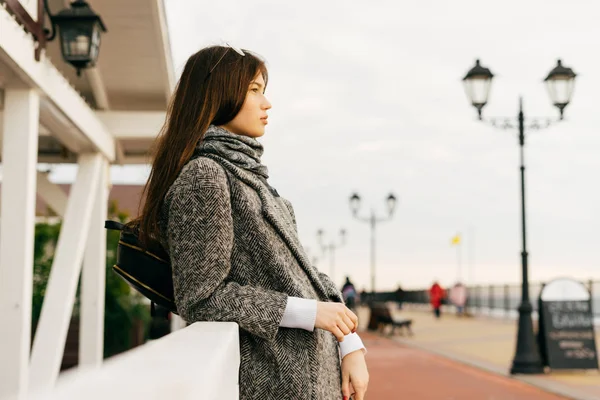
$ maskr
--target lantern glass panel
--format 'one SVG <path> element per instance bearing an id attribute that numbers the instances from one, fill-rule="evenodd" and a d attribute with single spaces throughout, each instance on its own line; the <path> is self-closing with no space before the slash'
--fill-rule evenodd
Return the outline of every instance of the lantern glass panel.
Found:
<path id="1" fill-rule="evenodd" d="M 546 81 L 546 85 L 548 92 L 549 96 L 554 104 L 568 104 L 570 101 L 573 93 L 574 85 L 574 80 L 572 77 L 564 76 L 557 76 Z"/>
<path id="2" fill-rule="evenodd" d="M 490 91 L 492 79 L 486 76 L 474 76 L 464 80 L 464 85 L 466 93 L 469 99 L 473 105 L 484 105 L 487 103 Z"/>
<path id="3" fill-rule="evenodd" d="M 86 60 L 90 59 L 91 40 L 96 23 L 90 23 L 90 21 L 71 21 L 61 26 L 61 41 L 63 54 L 66 60 Z"/>

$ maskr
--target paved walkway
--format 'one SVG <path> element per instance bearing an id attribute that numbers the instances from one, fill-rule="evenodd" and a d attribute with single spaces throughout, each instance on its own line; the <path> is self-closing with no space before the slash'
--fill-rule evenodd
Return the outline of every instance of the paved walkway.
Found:
<path id="1" fill-rule="evenodd" d="M 372 372 L 372 381 L 369 392 L 374 391 L 379 375 L 384 376 L 383 368 L 378 365 L 385 365 L 393 370 L 403 371 L 403 375 L 398 372 L 396 381 L 409 381 L 418 390 L 432 391 L 433 395 L 447 392 L 447 397 L 431 397 L 425 392 L 413 397 L 405 397 L 412 399 L 440 398 L 449 399 L 491 399 L 550 398 L 557 399 L 562 397 L 544 397 L 544 392 L 537 389 L 537 394 L 526 394 L 525 390 L 533 390 L 533 385 L 542 388 L 547 393 L 554 393 L 562 395 L 566 398 L 581 400 L 600 400 L 600 373 L 596 371 L 554 372 L 544 375 L 511 377 L 508 373 L 514 353 L 516 333 L 516 325 L 514 321 L 486 318 L 458 318 L 452 315 L 444 315 L 441 320 L 435 320 L 430 313 L 421 311 L 401 310 L 397 315 L 413 319 L 415 336 L 411 337 L 396 336 L 391 339 L 378 338 L 365 332 L 361 334 L 374 344 L 375 354 L 369 349 L 370 368 Z M 386 340 L 397 342 L 401 347 L 389 346 L 389 356 L 384 349 L 378 350 Z M 361 326 L 368 321 L 368 311 L 360 310 Z M 479 382 L 485 382 L 480 389 L 490 391 L 466 393 L 464 387 L 473 388 L 468 390 L 478 390 Z M 401 399 L 401 396 L 382 397 L 384 392 L 368 399 L 375 398 Z M 507 392 L 496 392 L 502 388 Z M 508 394 L 498 397 L 498 393 Z M 409 350 L 401 346 L 409 346 Z M 403 377 L 410 376 L 410 380 Z"/>
<path id="2" fill-rule="evenodd" d="M 513 379 L 488 372 L 421 350 L 410 348 L 393 340 L 362 331 L 361 336 L 368 349 L 367 357 L 370 375 L 370 382 L 366 400 L 537 400 L 565 400 L 566 398 L 549 393 L 535 387 Z"/>

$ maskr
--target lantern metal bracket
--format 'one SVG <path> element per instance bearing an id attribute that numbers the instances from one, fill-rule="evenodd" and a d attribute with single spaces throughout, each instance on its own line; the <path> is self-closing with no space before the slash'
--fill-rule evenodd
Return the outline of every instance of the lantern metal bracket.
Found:
<path id="1" fill-rule="evenodd" d="M 346 239 L 347 231 L 342 228 L 339 233 L 340 237 L 340 240 L 336 242 L 333 238 L 328 245 L 325 243 L 325 239 L 323 237 L 325 234 L 323 230 L 321 229 L 318 230 L 317 235 L 318 243 L 321 249 L 321 255 L 323 256 L 329 251 L 334 251 L 338 248 L 343 247 L 346 243 Z"/>
<path id="2" fill-rule="evenodd" d="M 539 117 L 532 118 L 531 122 L 526 124 L 526 129 L 541 130 L 548 128 L 564 120 L 561 115 L 561 118 Z"/>
<path id="3" fill-rule="evenodd" d="M 50 21 L 51 28 L 51 32 L 48 28 L 44 28 L 44 33 L 46 36 L 46 41 L 51 41 L 55 38 L 56 34 L 56 29 L 55 24 L 53 20 L 53 15 L 51 14 L 49 6 L 47 0 L 42 0 L 43 2 L 44 9 L 46 12 Z"/>
<path id="4" fill-rule="evenodd" d="M 32 17 L 18 0 L 3 0 L 8 10 L 23 27 L 25 31 L 31 34 L 35 38 L 36 42 L 34 57 L 36 61 L 40 60 L 41 51 L 45 48 L 47 39 L 46 34 L 43 27 L 44 23 L 44 11 L 43 0 L 38 0 L 38 8 L 37 10 L 38 18 L 36 22 Z"/>
<path id="5" fill-rule="evenodd" d="M 504 117 L 497 117 L 485 118 L 482 116 L 479 120 L 495 128 L 505 130 L 518 129 L 518 118 Z M 543 117 L 536 117 L 530 118 L 525 122 L 525 126 L 527 129 L 538 130 L 542 130 L 550 127 L 564 120 L 561 115 L 561 118 Z"/>

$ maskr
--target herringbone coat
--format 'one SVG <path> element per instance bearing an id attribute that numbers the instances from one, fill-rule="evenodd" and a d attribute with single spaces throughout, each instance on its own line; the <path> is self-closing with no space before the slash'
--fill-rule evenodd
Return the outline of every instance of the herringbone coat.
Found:
<path id="1" fill-rule="evenodd" d="M 217 156 L 194 158 L 187 164 L 166 195 L 160 224 L 162 236 L 171 258 L 176 302 L 180 314 L 186 322 L 205 321 L 232 321 L 239 324 L 241 360 L 240 373 L 240 399 L 245 400 L 325 400 L 342 398 L 339 347 L 335 337 L 327 331 L 316 329 L 312 332 L 301 329 L 279 328 L 288 296 L 342 302 L 341 294 L 327 276 L 318 272 L 310 263 L 299 241 L 292 207 L 288 201 L 273 194 L 259 177 Z"/>

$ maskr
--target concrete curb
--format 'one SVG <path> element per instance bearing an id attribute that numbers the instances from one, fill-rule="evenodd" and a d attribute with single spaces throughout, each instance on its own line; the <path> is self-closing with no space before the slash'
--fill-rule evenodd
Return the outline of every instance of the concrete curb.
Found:
<path id="1" fill-rule="evenodd" d="M 551 393 L 573 400 L 600 400 L 600 397 L 578 391 L 570 387 L 554 382 L 550 382 L 535 376 L 519 375 L 511 375 L 507 369 L 501 368 L 493 364 L 471 359 L 467 357 L 460 356 L 446 351 L 425 346 L 414 342 L 409 339 L 405 339 L 400 337 L 392 337 L 381 335 L 403 345 L 443 357 L 462 364 L 479 369 L 505 377 L 517 380 Z"/>

